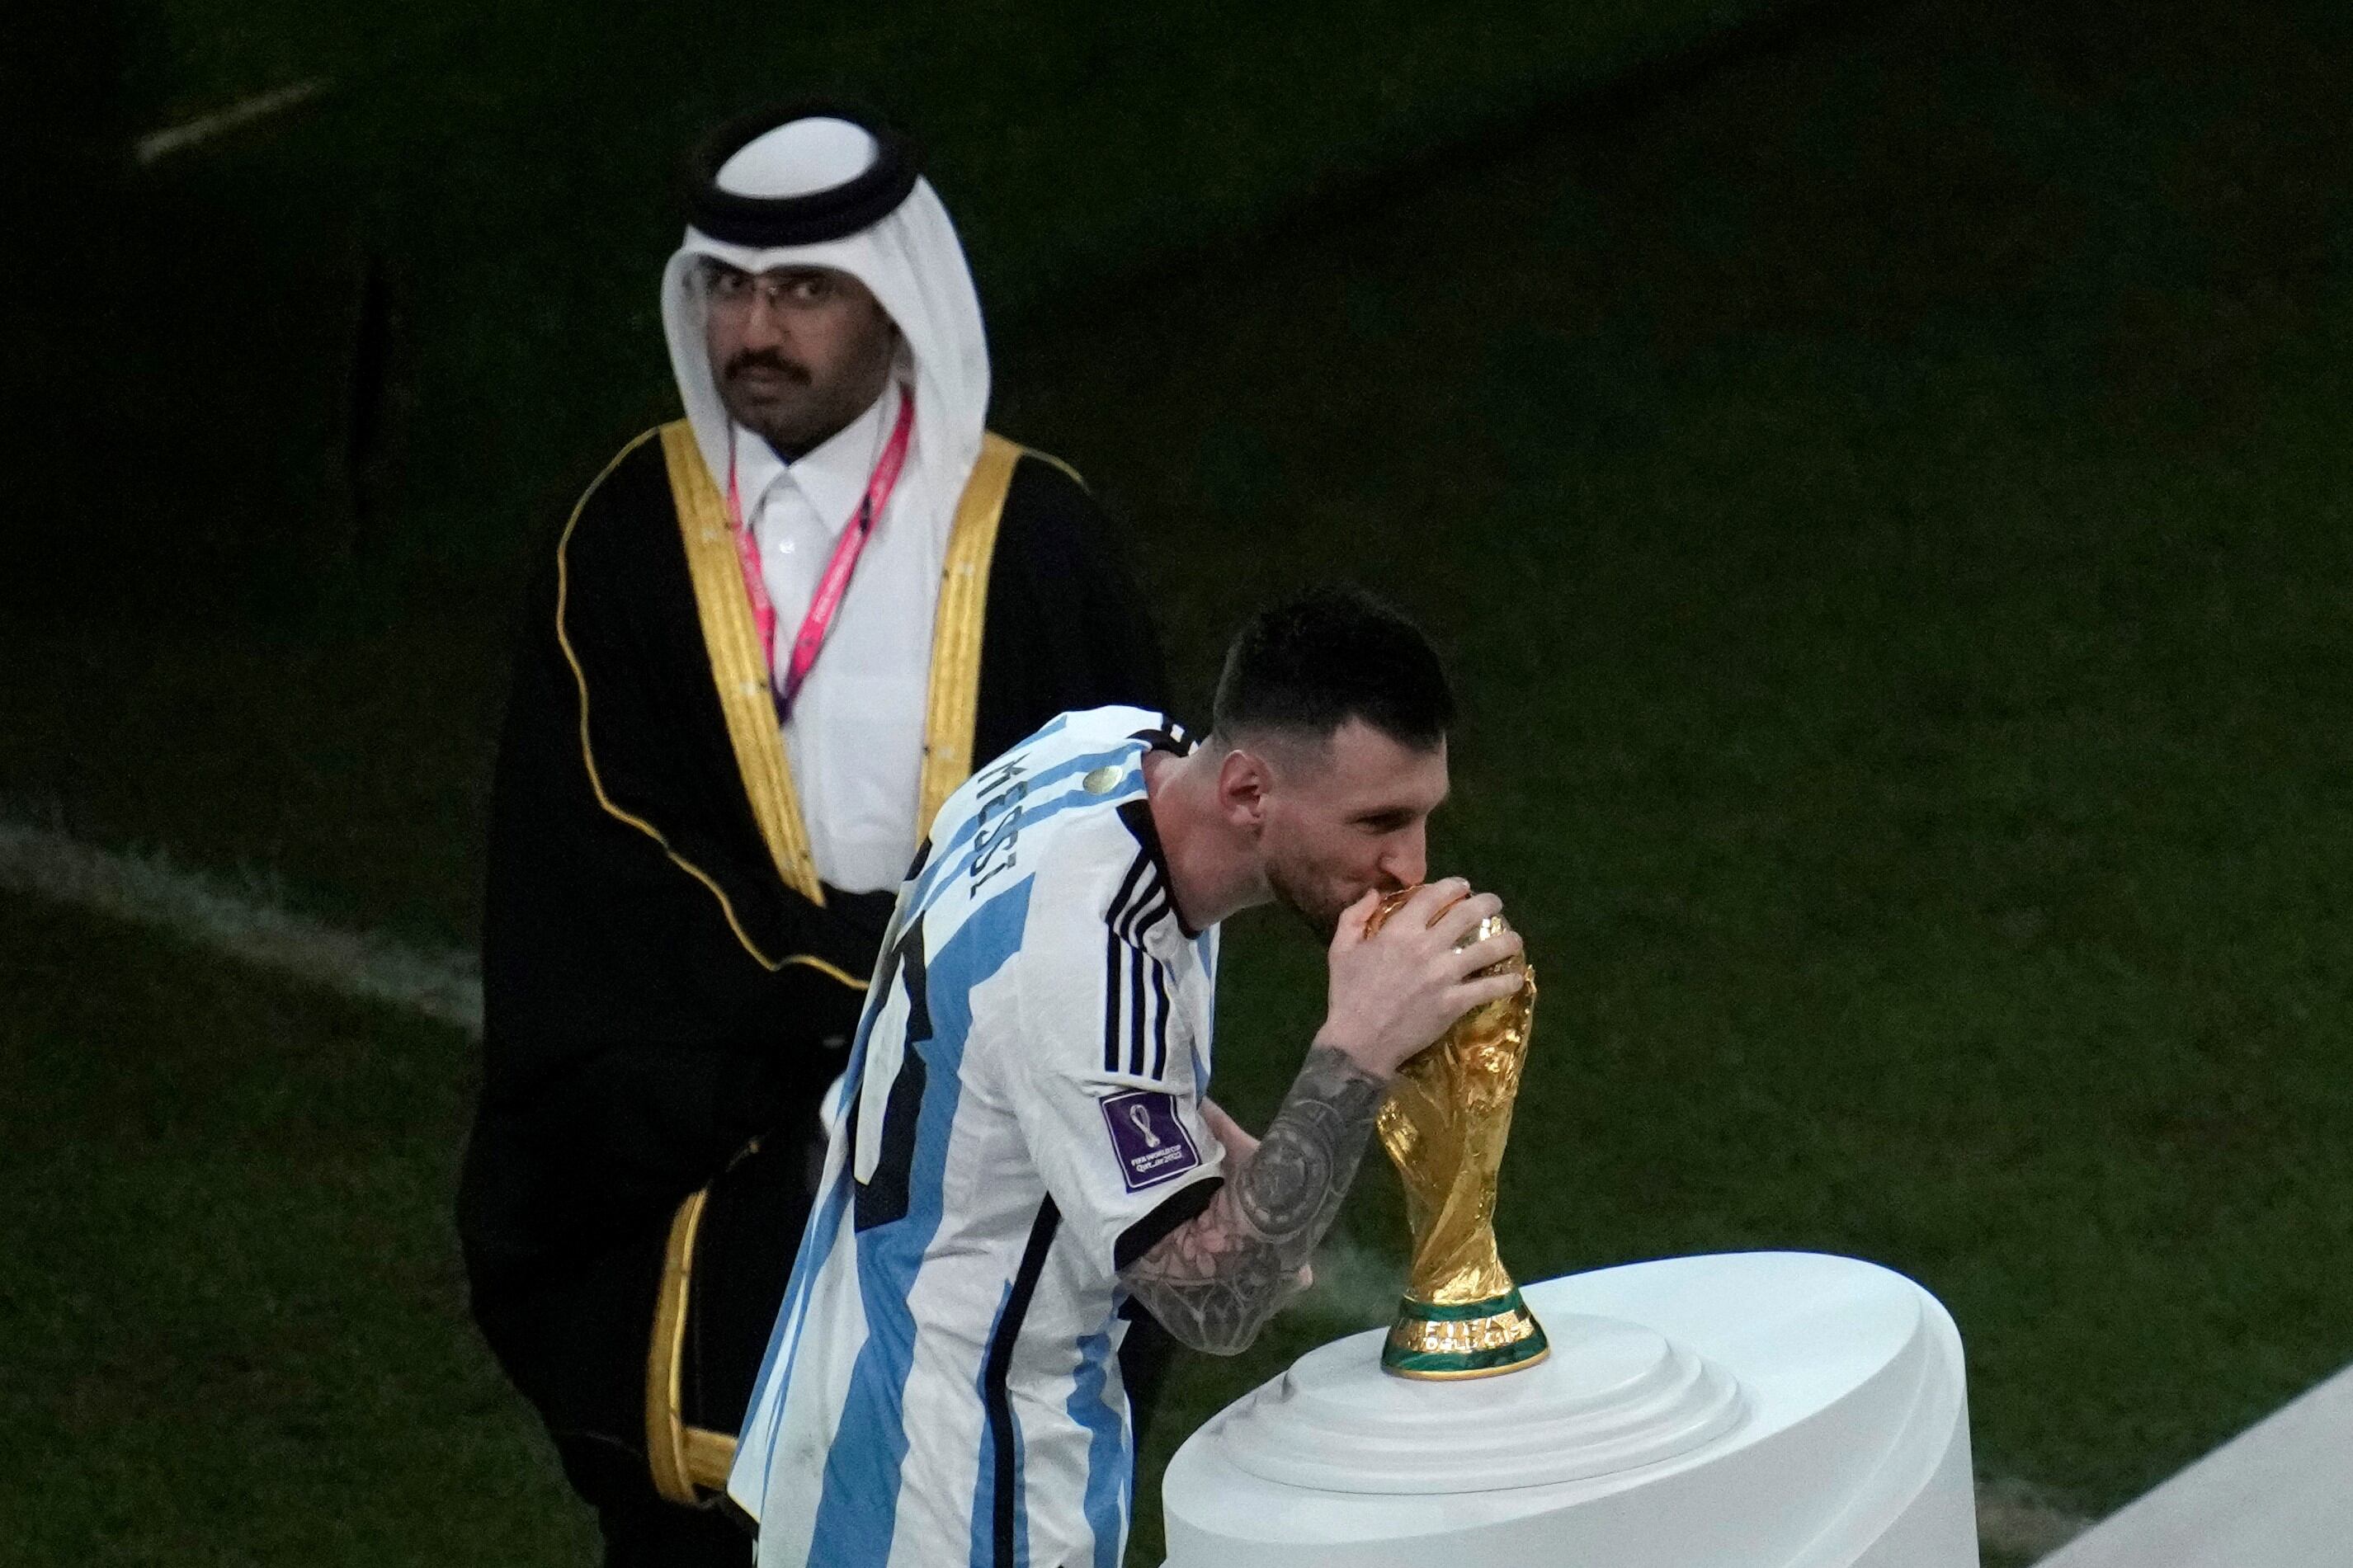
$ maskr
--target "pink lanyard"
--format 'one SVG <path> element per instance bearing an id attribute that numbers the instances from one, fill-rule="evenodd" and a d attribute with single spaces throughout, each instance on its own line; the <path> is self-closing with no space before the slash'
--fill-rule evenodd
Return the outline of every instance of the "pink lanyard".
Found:
<path id="1" fill-rule="evenodd" d="M 734 465 L 731 458 L 727 502 L 743 574 L 764 659 L 770 670 L 772 693 L 780 725 L 787 721 L 796 698 L 822 650 L 860 553 L 889 501 L 902 470 L 911 437 L 914 406 L 911 392 L 902 388 L 899 414 L 893 429 L 872 472 L 860 508 L 839 539 L 792 646 L 786 670 L 776 670 L 773 648 L 777 616 L 766 589 L 752 530 L 744 521 Z"/>

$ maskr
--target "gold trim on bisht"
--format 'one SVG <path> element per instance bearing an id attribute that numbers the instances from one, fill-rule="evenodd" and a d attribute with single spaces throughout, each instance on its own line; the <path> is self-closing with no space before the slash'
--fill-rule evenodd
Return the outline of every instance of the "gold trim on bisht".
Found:
<path id="1" fill-rule="evenodd" d="M 674 863 L 705 887 L 717 900 L 733 934 L 749 955 L 773 973 L 793 963 L 813 968 L 853 990 L 865 991 L 868 983 L 814 955 L 796 954 L 772 960 L 753 942 L 740 921 L 729 898 L 712 877 L 677 851 L 656 826 L 616 804 L 605 790 L 592 740 L 591 697 L 586 674 L 569 637 L 570 544 L 589 500 L 618 465 L 640 446 L 660 434 L 659 428 L 641 433 L 617 454 L 577 500 L 559 540 L 555 559 L 557 584 L 554 628 L 557 644 L 573 676 L 579 700 L 579 741 L 584 770 L 601 810 L 651 838 Z"/>
<path id="2" fill-rule="evenodd" d="M 686 421 L 661 427 L 663 447 L 714 679 L 755 816 L 785 880 L 816 903 L 824 903 L 788 767 L 725 509 Z M 971 772 L 989 574 L 1012 474 L 1026 448 L 988 432 L 960 500 L 944 559 L 930 669 L 919 819 L 924 826 Z M 681 1412 L 681 1360 L 691 1299 L 694 1244 L 709 1192 L 707 1186 L 684 1199 L 673 1215 L 659 1286 L 645 1384 L 648 1449 L 654 1489 L 670 1502 L 694 1505 L 724 1488 L 737 1444 L 728 1434 L 685 1426 Z M 860 990 L 866 984 L 819 960 L 799 954 L 775 963 L 764 959 L 736 925 L 738 939 L 770 968 L 806 963 Z M 707 875 L 671 855 L 712 889 L 735 926 L 732 905 Z"/>
<path id="3" fill-rule="evenodd" d="M 1548 1342 L 1500 1258 L 1493 1226 L 1497 1180 L 1531 1036 L 1536 989 L 1533 970 L 1516 957 L 1489 973 L 1516 968 L 1525 978 L 1517 993 L 1474 1009 L 1399 1070 L 1377 1116 L 1377 1131 L 1402 1180 L 1414 1245 L 1406 1291 L 1383 1348 L 1380 1364 L 1391 1373 L 1421 1380 L 1487 1377 L 1533 1365 L 1548 1354 Z M 1368 936 L 1418 889 L 1388 895 L 1366 925 Z M 1500 915 L 1481 922 L 1460 944 L 1464 946 L 1511 929 Z"/>
<path id="4" fill-rule="evenodd" d="M 770 689 L 767 658 L 761 648 L 726 506 L 697 446 L 690 422 L 680 420 L 662 426 L 660 439 L 712 670 L 736 761 L 756 823 L 782 880 L 808 901 L 822 908 L 826 901 L 787 762 Z"/>
<path id="5" fill-rule="evenodd" d="M 769 690 L 767 668 L 742 581 L 740 557 L 723 498 L 685 420 L 661 427 L 664 454 L 712 673 L 748 800 L 781 878 L 813 904 L 825 902 Z M 944 552 L 934 632 L 917 820 L 924 828 L 951 793 L 971 773 L 989 573 L 1013 471 L 1025 447 L 989 432 L 961 495 Z"/>
<path id="6" fill-rule="evenodd" d="M 989 432 L 960 499 L 944 556 L 935 616 L 917 819 L 920 831 L 926 831 L 944 801 L 971 773 L 989 575 L 1005 501 L 1014 469 L 1025 448 Z"/>
<path id="7" fill-rule="evenodd" d="M 676 1210 L 666 1247 L 663 1273 L 658 1293 L 647 1373 L 646 1432 L 652 1482 L 659 1496 L 675 1504 L 694 1505 L 702 1501 L 702 1490 L 723 1490 L 733 1455 L 734 1440 L 723 1434 L 684 1426 L 681 1413 L 681 1369 L 694 1246 L 708 1195 L 708 1188 L 692 1193 Z"/>

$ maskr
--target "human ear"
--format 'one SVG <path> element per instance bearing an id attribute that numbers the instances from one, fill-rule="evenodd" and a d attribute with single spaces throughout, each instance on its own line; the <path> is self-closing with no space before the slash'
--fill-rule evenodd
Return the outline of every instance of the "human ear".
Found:
<path id="1" fill-rule="evenodd" d="M 1231 826 L 1254 832 L 1262 823 L 1271 779 L 1265 760 L 1244 750 L 1230 751 L 1220 763 L 1217 782 L 1217 797 L 1220 814 Z"/>

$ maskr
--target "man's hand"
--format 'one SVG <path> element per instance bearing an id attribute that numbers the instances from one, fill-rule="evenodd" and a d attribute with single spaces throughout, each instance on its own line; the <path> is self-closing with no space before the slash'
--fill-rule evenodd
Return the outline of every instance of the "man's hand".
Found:
<path id="1" fill-rule="evenodd" d="M 1237 1176 L 1259 1148 L 1260 1140 L 1244 1130 L 1213 1100 L 1204 1099 L 1201 1105 L 1203 1119 L 1209 1131 L 1225 1151 L 1229 1179 Z"/>
<path id="2" fill-rule="evenodd" d="M 1501 907 L 1492 895 L 1469 896 L 1468 884 L 1453 879 L 1420 889 L 1369 939 L 1364 930 L 1379 897 L 1370 893 L 1345 911 L 1330 952 L 1331 997 L 1326 1021 L 1262 1141 L 1253 1140 L 1214 1104 L 1204 1101 L 1204 1120 L 1229 1154 L 1225 1184 L 1200 1214 L 1174 1230 L 1122 1272 L 1123 1284 L 1182 1342 L 1215 1353 L 1232 1353 L 1248 1345 L 1266 1319 L 1306 1280 L 1307 1261 L 1328 1230 L 1356 1171 L 1392 1074 L 1471 1009 L 1513 994 L 1525 981 L 1520 972 L 1481 977 L 1477 972 L 1517 955 L 1521 940 L 1509 932 L 1457 950 L 1456 945 Z"/>
<path id="3" fill-rule="evenodd" d="M 1514 994 L 1524 982 L 1518 971 L 1483 977 L 1478 973 L 1522 952 L 1519 934 L 1508 931 L 1459 949 L 1455 946 L 1483 921 L 1500 912 L 1501 901 L 1493 894 L 1473 894 L 1461 878 L 1422 886 L 1368 938 L 1364 931 L 1382 895 L 1370 891 L 1344 913 L 1330 950 L 1328 1017 L 1315 1042 L 1340 1051 L 1367 1073 L 1383 1081 L 1477 1006 Z"/>

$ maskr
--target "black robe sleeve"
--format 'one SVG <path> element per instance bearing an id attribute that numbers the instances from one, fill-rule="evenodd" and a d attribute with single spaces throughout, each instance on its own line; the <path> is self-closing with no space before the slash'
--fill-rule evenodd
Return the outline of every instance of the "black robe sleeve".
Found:
<path id="1" fill-rule="evenodd" d="M 1060 712 L 1125 703 L 1165 712 L 1169 697 L 1159 641 L 1143 598 L 1114 552 L 1110 528 L 1091 494 L 1058 463 L 1029 454 L 1015 467 L 991 571 L 973 756 L 976 770 Z"/>
<path id="2" fill-rule="evenodd" d="M 478 1319 L 511 1373 L 558 1427 L 631 1432 L 662 1237 L 679 1201 L 722 1173 L 753 1138 L 803 1138 L 854 1028 L 863 995 L 811 966 L 769 963 L 802 952 L 861 979 L 870 972 L 892 897 L 829 893 L 821 910 L 782 883 L 753 817 L 714 688 L 659 442 L 642 440 L 592 489 L 533 584 L 493 784 L 484 923 L 485 1039 L 482 1093 L 460 1183 L 457 1216 Z M 1166 696 L 1156 637 L 1092 498 L 1057 463 L 1027 455 L 1015 467 L 990 571 L 973 759 L 982 763 L 1062 711 L 1119 702 L 1162 709 Z"/>
<path id="3" fill-rule="evenodd" d="M 484 921 L 485 1053 L 482 1100 L 459 1198 L 460 1230 L 477 1294 L 492 1294 L 667 1216 L 753 1138 L 805 1121 L 842 1060 L 839 1046 L 853 1028 L 861 995 L 807 965 L 770 969 L 737 935 L 738 924 L 769 961 L 805 952 L 862 979 L 889 900 L 839 897 L 820 910 L 781 884 L 756 828 L 718 707 L 658 443 L 647 442 L 624 458 L 586 500 L 531 590 L 494 781 Z"/>

